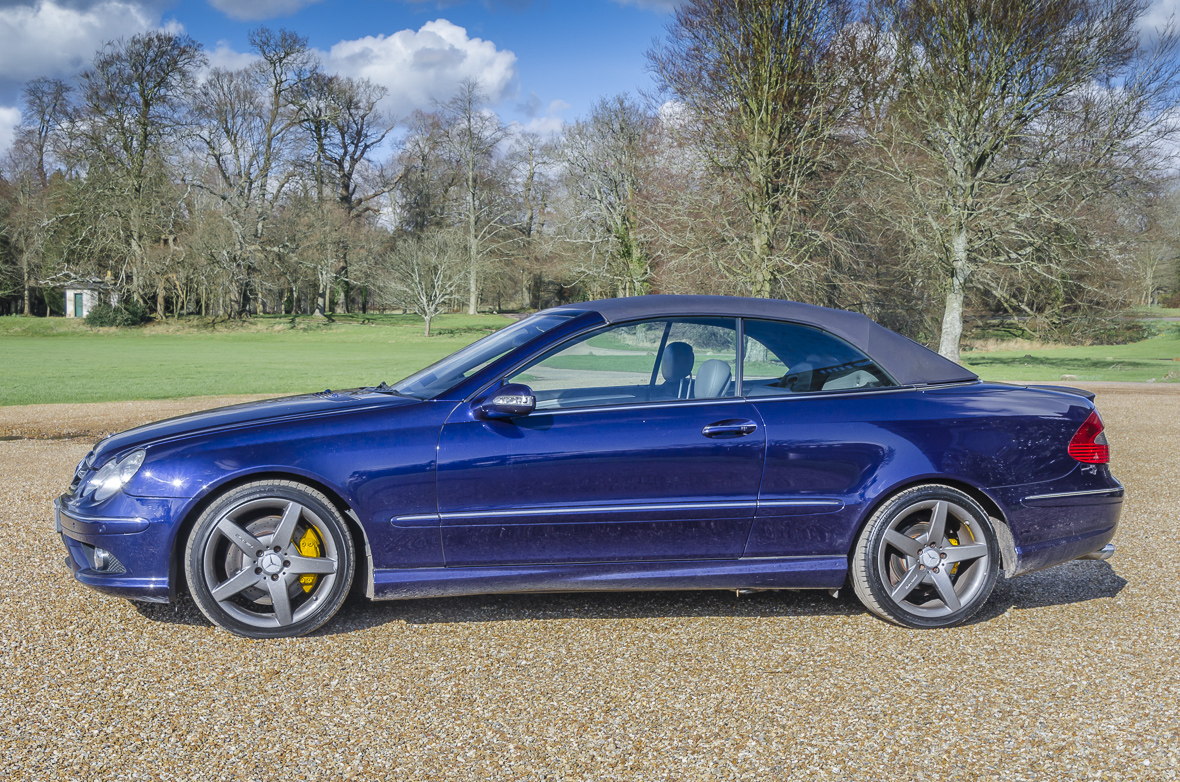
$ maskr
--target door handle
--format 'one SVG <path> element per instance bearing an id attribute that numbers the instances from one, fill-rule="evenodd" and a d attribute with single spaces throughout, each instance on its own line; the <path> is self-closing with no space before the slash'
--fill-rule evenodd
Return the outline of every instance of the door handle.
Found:
<path id="1" fill-rule="evenodd" d="M 704 436 L 712 438 L 729 437 L 739 437 L 748 435 L 757 430 L 757 424 L 752 421 L 744 420 L 730 420 L 717 422 L 703 427 L 702 432 Z"/>

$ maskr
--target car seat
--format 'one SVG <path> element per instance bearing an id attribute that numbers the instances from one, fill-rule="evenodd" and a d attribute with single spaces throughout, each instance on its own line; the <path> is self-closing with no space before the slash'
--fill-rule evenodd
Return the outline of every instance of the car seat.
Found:
<path id="1" fill-rule="evenodd" d="M 678 341 L 667 344 L 663 352 L 661 363 L 660 373 L 664 380 L 661 389 L 661 395 L 674 398 L 689 398 L 688 390 L 691 381 L 690 377 L 695 361 L 695 354 L 693 348 L 687 343 Z"/>

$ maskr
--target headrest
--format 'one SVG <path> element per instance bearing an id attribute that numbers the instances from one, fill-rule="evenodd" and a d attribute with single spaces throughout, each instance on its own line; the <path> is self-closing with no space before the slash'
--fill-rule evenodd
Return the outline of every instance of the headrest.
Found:
<path id="1" fill-rule="evenodd" d="M 695 362 L 695 355 L 692 347 L 684 342 L 673 342 L 666 345 L 661 362 L 661 374 L 666 382 L 678 382 L 690 374 Z"/>
<path id="2" fill-rule="evenodd" d="M 731 371 L 727 363 L 718 359 L 711 359 L 704 362 L 698 371 L 692 396 L 699 399 L 720 397 L 723 393 L 731 375 Z"/>

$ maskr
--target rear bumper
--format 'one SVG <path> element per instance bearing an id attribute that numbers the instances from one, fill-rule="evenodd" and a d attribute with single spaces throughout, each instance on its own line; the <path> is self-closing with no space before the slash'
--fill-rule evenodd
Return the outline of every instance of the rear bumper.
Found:
<path id="1" fill-rule="evenodd" d="M 1107 559 L 1113 555 L 1113 547 L 1103 555 L 1115 534 L 1123 505 L 1124 487 L 1107 474 L 1102 481 L 1108 485 L 1095 487 L 1092 482 L 1087 486 L 1069 485 L 1053 487 L 1030 493 L 1022 486 L 1005 498 L 1009 508 L 1009 524 L 1015 544 L 1015 566 L 1008 575 L 1019 575 L 1077 559 Z"/>

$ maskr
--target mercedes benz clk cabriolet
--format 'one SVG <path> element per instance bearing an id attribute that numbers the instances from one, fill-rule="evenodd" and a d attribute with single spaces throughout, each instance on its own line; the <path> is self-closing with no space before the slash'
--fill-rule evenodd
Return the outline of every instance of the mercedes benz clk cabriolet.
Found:
<path id="1" fill-rule="evenodd" d="M 1078 558 L 1108 559 L 1124 492 L 1108 468 L 1109 450 L 1092 394 L 1075 389 L 986 383 L 966 369 L 858 314 L 783 301 L 706 296 L 647 296 L 563 305 L 523 319 L 397 383 L 256 402 L 174 418 L 106 437 L 78 465 L 68 491 L 55 501 L 55 517 L 75 579 L 104 593 L 164 603 L 187 591 L 210 622 L 245 637 L 306 635 L 332 618 L 352 589 L 374 599 L 585 590 L 836 590 L 848 583 L 869 611 L 901 625 L 926 629 L 962 623 L 985 603 L 999 574 L 1011 577 Z"/>

